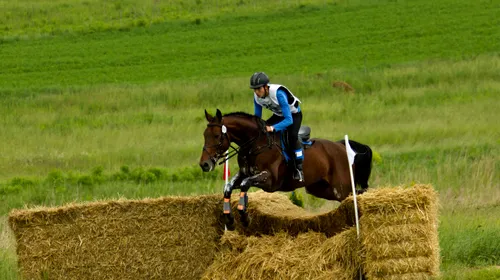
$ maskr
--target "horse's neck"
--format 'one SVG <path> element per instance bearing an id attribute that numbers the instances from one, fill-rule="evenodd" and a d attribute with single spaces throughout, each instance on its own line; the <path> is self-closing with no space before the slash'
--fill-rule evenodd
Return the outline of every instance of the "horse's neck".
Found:
<path id="1" fill-rule="evenodd" d="M 251 120 L 233 118 L 225 120 L 226 125 L 231 134 L 231 142 L 233 142 L 239 146 L 248 145 L 249 141 L 253 141 L 252 145 L 258 144 L 264 141 L 267 141 L 267 136 L 261 130 L 255 122 Z"/>

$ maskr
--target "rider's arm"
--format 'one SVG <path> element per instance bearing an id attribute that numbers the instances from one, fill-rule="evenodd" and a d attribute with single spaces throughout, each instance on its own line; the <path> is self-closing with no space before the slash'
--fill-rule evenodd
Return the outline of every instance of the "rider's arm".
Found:
<path id="1" fill-rule="evenodd" d="M 280 122 L 273 126 L 275 131 L 280 131 L 284 130 L 293 123 L 293 121 L 289 105 L 287 101 L 286 93 L 282 90 L 281 89 L 277 91 L 277 96 L 278 102 L 281 108 L 281 109 L 284 119 Z"/>
<path id="2" fill-rule="evenodd" d="M 254 115 L 255 115 L 260 118 L 262 117 L 262 106 L 256 102 L 255 97 L 254 99 Z"/>

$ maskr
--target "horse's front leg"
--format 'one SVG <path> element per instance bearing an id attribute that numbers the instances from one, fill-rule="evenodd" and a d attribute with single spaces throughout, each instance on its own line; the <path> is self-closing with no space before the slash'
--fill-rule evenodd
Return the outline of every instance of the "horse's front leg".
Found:
<path id="1" fill-rule="evenodd" d="M 224 186 L 224 197 L 223 208 L 224 222 L 226 226 L 226 228 L 230 230 L 234 230 L 234 217 L 231 210 L 231 206 L 230 202 L 232 191 L 233 189 L 238 188 L 241 183 L 243 178 L 241 172 L 239 172 L 234 176 L 233 176 L 231 180 Z"/>
<path id="2" fill-rule="evenodd" d="M 241 190 L 240 195 L 238 206 L 238 211 L 240 215 L 241 221 L 245 227 L 249 225 L 250 221 L 247 211 L 248 203 L 248 196 L 247 192 L 251 186 L 259 187 L 261 188 L 270 184 L 271 180 L 270 176 L 272 175 L 267 171 L 263 171 L 255 175 L 244 179 L 243 179 L 240 185 Z"/>

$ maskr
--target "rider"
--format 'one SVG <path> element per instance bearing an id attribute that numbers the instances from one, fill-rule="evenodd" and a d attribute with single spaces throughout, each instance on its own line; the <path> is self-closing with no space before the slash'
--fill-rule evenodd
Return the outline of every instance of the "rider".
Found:
<path id="1" fill-rule="evenodd" d="M 272 111 L 273 115 L 266 121 L 267 125 L 266 128 L 267 132 L 279 131 L 284 132 L 286 131 L 289 155 L 293 155 L 293 159 L 295 163 L 296 171 L 294 175 L 295 180 L 303 181 L 303 153 L 302 148 L 298 140 L 298 134 L 302 120 L 302 113 L 299 105 L 300 101 L 289 89 L 282 85 L 269 83 L 269 77 L 263 72 L 255 72 L 250 79 L 250 87 L 254 92 L 254 112 L 257 117 L 262 117 L 262 106 Z"/>

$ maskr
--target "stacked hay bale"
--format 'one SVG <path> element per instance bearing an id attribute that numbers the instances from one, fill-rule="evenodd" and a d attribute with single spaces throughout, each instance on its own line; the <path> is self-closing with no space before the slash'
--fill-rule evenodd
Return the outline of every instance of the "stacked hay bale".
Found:
<path id="1" fill-rule="evenodd" d="M 253 236 L 247 237 L 234 232 L 227 232 L 222 239 L 222 249 L 215 261 L 207 270 L 203 277 L 203 279 L 287 279 L 338 279 L 342 280 L 354 279 L 358 272 L 361 261 L 358 254 L 359 246 L 355 229 L 352 228 L 328 239 L 323 233 L 313 232 L 301 233 L 296 236 L 292 236 L 284 232 L 279 233 L 273 236 L 267 235 L 259 237 Z"/>
<path id="2" fill-rule="evenodd" d="M 358 272 L 360 263 L 358 252 L 359 243 L 354 226 L 353 200 L 344 202 L 334 211 L 318 214 L 313 214 L 291 203 L 286 195 L 275 193 L 256 192 L 249 194 L 249 214 L 252 219 L 248 228 L 243 228 L 237 219 L 237 229 L 233 232 L 228 231 L 223 235 L 219 253 L 213 264 L 209 267 L 204 275 L 203 279 L 346 279 L 353 279 Z M 233 199 L 233 211 L 236 211 L 237 200 Z"/>
<path id="3" fill-rule="evenodd" d="M 206 269 L 213 261 L 222 232 L 218 217 L 222 206 L 220 196 L 202 196 L 198 197 L 171 197 L 159 199 L 149 199 L 138 201 L 128 200 L 72 205 L 55 208 L 43 208 L 27 210 L 16 210 L 10 213 L 9 222 L 16 236 L 18 258 L 22 274 L 25 279 L 199 279 Z"/>
<path id="4" fill-rule="evenodd" d="M 358 206 L 360 210 L 361 235 L 359 240 L 355 230 L 352 198 L 347 198 L 336 211 L 320 214 L 312 214 L 292 204 L 284 194 L 250 193 L 248 210 L 252 220 L 249 229 L 238 226 L 236 231 L 224 233 L 220 221 L 222 202 L 221 196 L 173 197 L 136 201 L 124 200 L 15 211 L 10 214 L 9 221 L 16 237 L 20 268 L 25 278 L 76 279 L 212 279 L 353 279 L 361 268 L 367 279 L 423 279 L 437 275 L 439 268 L 439 256 L 437 240 L 437 209 L 436 194 L 430 186 L 417 186 L 410 188 L 389 188 L 373 189 L 359 197 Z M 237 198 L 233 198 L 233 207 L 236 212 Z"/>
<path id="5" fill-rule="evenodd" d="M 221 240 L 223 236 L 223 228 L 220 222 L 222 199 L 220 195 L 194 197 L 169 197 L 158 199 L 110 201 L 67 205 L 63 207 L 15 210 L 10 213 L 9 222 L 14 231 L 18 245 L 19 264 L 24 277 L 28 279 L 48 277 L 50 279 L 136 279 L 140 278 L 155 279 L 199 279 L 216 258 L 218 252 L 228 244 L 227 236 Z M 250 193 L 250 205 L 249 212 L 253 220 L 249 228 L 242 228 L 236 215 L 237 232 L 249 236 L 272 235 L 282 233 L 281 240 L 289 245 L 292 254 L 294 242 L 309 240 L 308 236 L 317 238 L 306 242 L 316 249 L 317 245 L 313 240 L 323 240 L 327 250 L 333 247 L 326 242 L 326 236 L 331 236 L 354 224 L 351 205 L 347 202 L 336 211 L 317 215 L 309 213 L 303 209 L 292 204 L 286 195 L 276 193 L 272 194 L 261 192 Z M 311 230 L 322 232 L 321 234 L 311 234 L 295 239 L 295 235 Z M 265 242 L 279 244 L 279 237 L 268 236 Z M 256 245 L 261 244 L 259 237 L 252 237 L 249 242 Z M 236 211 L 238 196 L 233 197 L 233 211 Z"/>
<path id="6" fill-rule="evenodd" d="M 315 216 L 315 223 L 301 223 L 297 221 L 312 218 L 291 204 L 280 203 L 281 207 L 271 206 L 271 201 L 280 199 L 266 195 L 252 205 L 258 209 L 253 210 L 258 222 L 251 229 L 258 237 L 239 235 L 235 233 L 226 234 L 223 239 L 222 248 L 215 262 L 204 275 L 204 279 L 356 279 L 361 268 L 367 279 L 430 279 L 439 273 L 439 249 L 437 231 L 437 196 L 431 186 L 419 185 L 410 188 L 385 188 L 373 189 L 359 197 L 360 223 L 361 232 L 359 240 L 352 222 L 353 216 L 352 212 L 353 202 L 352 196 L 344 201 L 336 211 Z M 333 223 L 332 219 L 337 219 L 336 227 L 332 224 L 333 230 L 321 226 Z M 315 232 L 297 233 L 307 231 L 306 224 L 310 229 L 314 228 Z M 342 229 L 342 233 L 327 238 Z M 275 236 L 260 236 L 263 232 Z M 248 235 L 250 231 L 241 231 Z"/>
<path id="7" fill-rule="evenodd" d="M 310 231 L 320 232 L 329 237 L 341 232 L 347 228 L 355 225 L 353 200 L 347 200 L 341 204 L 336 210 L 323 213 L 311 213 L 291 203 L 288 197 L 280 193 L 268 193 L 261 191 L 249 194 L 249 205 L 248 212 L 251 219 L 250 225 L 246 228 L 242 226 L 239 220 L 239 215 L 235 214 L 237 231 L 247 235 L 273 235 L 283 231 L 292 236 Z M 237 213 L 238 196 L 232 197 L 232 204 L 233 212 Z"/>
<path id="8" fill-rule="evenodd" d="M 419 185 L 409 188 L 381 188 L 373 190 L 359 196 L 359 203 L 362 247 L 364 253 L 363 270 L 368 279 L 426 279 L 439 275 L 439 249 L 437 228 L 438 224 L 438 208 L 437 195 L 431 186 L 425 185 Z"/>

